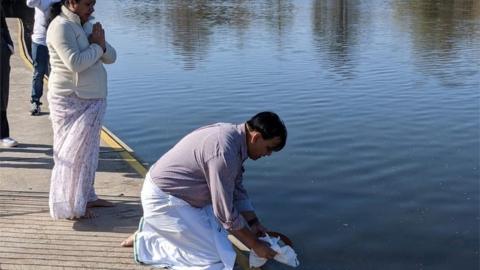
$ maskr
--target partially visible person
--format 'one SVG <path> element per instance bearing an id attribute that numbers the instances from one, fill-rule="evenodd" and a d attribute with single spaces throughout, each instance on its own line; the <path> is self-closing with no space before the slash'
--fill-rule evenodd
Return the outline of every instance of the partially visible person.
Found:
<path id="1" fill-rule="evenodd" d="M 34 71 L 33 75 L 31 97 L 31 109 L 30 111 L 31 115 L 40 115 L 42 102 L 41 104 L 40 100 L 43 94 L 43 80 L 44 76 L 49 74 L 49 56 L 48 49 L 46 45 L 46 34 L 48 22 L 50 15 L 50 6 L 55 3 L 59 2 L 61 0 L 27 0 L 26 2 L 27 6 L 35 9 L 35 15 L 33 32 L 32 37 L 32 48 L 31 55 L 33 62 Z"/>
<path id="2" fill-rule="evenodd" d="M 265 233 L 266 229 L 257 216 L 243 184 L 244 161 L 248 158 L 255 160 L 281 150 L 286 143 L 287 131 L 283 122 L 274 112 L 260 112 L 245 123 L 237 124 L 219 123 L 197 129 L 183 138 L 151 167 L 145 179 L 141 194 L 142 207 L 144 213 L 137 232 L 122 242 L 122 246 L 134 246 L 136 262 L 170 269 L 233 270 L 236 254 L 227 237 L 227 232 L 232 234 L 260 257 L 271 259 L 276 255 L 275 251 L 257 237 L 257 233 Z"/>
<path id="3" fill-rule="evenodd" d="M 89 21 L 94 10 L 95 0 L 63 0 L 52 5 L 51 15 L 53 19 L 48 27 L 46 42 L 49 50 L 51 70 L 48 86 L 49 90 L 47 97 L 49 105 L 54 137 L 53 147 L 55 164 L 52 171 L 49 203 L 51 216 L 55 219 L 71 218 L 91 218 L 96 216 L 91 207 L 113 206 L 112 203 L 98 198 L 93 185 L 98 162 L 100 138 L 100 132 L 106 107 L 107 87 L 107 74 L 103 64 L 110 64 L 116 61 L 116 53 L 113 47 L 106 42 L 104 30 L 100 23 L 93 24 Z"/>
<path id="4" fill-rule="evenodd" d="M 6 21 L 5 13 L 2 6 L 0 4 L 0 15 L 1 19 L 0 26 L 1 43 L 0 62 L 0 127 L 0 142 L 2 146 L 7 147 L 13 147 L 18 145 L 17 141 L 11 138 L 10 139 L 10 134 L 9 125 L 7 117 L 7 111 L 9 96 L 10 67 L 10 57 L 14 52 L 14 48 L 13 44 L 8 28 Z"/>

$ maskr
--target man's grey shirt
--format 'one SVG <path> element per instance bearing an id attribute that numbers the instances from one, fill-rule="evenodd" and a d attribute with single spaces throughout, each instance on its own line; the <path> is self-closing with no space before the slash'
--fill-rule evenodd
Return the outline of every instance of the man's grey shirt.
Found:
<path id="1" fill-rule="evenodd" d="M 225 229 L 236 230 L 243 228 L 245 223 L 239 212 L 254 210 L 242 183 L 243 163 L 248 158 L 246 141 L 245 124 L 236 125 L 225 123 L 218 123 L 200 128 L 187 135 L 153 165 L 149 172 L 154 183 L 164 192 L 181 199 L 198 208 L 212 204 L 214 213 Z"/>

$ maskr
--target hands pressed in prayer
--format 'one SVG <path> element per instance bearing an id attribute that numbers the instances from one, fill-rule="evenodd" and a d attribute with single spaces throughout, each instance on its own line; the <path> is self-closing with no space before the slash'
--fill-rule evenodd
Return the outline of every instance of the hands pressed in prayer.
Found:
<path id="1" fill-rule="evenodd" d="M 101 24 L 101 23 L 98 22 L 93 25 L 92 33 L 89 37 L 89 41 L 91 44 L 94 43 L 102 47 L 102 48 L 105 52 L 106 47 L 105 43 L 105 32 Z"/>

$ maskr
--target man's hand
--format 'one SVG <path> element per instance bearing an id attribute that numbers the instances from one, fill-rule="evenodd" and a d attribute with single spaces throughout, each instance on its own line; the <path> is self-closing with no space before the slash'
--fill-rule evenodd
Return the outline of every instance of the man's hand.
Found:
<path id="1" fill-rule="evenodd" d="M 258 237 L 260 236 L 264 236 L 268 229 L 262 225 L 254 211 L 243 211 L 245 212 L 241 212 L 241 213 L 249 227 L 252 233 Z"/>
<path id="2" fill-rule="evenodd" d="M 268 246 L 268 244 L 258 239 L 252 247 L 252 250 L 260 257 L 268 259 L 273 259 L 277 253 L 272 249 Z"/>
<path id="3" fill-rule="evenodd" d="M 276 254 L 276 252 L 268 246 L 268 244 L 258 239 L 252 232 L 248 227 L 244 227 L 238 230 L 234 230 L 228 231 L 233 235 L 245 245 L 252 250 L 260 257 L 266 258 L 269 259 L 273 258 Z"/>
<path id="4" fill-rule="evenodd" d="M 263 226 L 260 222 L 257 222 L 250 226 L 250 230 L 253 231 L 251 232 L 257 236 L 264 236 L 268 229 Z"/>

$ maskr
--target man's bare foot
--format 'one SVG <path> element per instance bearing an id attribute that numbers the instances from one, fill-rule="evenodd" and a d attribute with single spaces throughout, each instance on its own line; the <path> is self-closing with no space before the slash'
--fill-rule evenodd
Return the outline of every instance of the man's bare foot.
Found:
<path id="1" fill-rule="evenodd" d="M 92 201 L 87 203 L 87 208 L 100 207 L 113 207 L 114 205 L 113 203 L 103 199 L 98 199 L 94 201 Z"/>
<path id="2" fill-rule="evenodd" d="M 123 241 L 122 241 L 120 245 L 123 247 L 132 247 L 135 239 L 136 232 L 135 232 L 126 239 Z"/>

